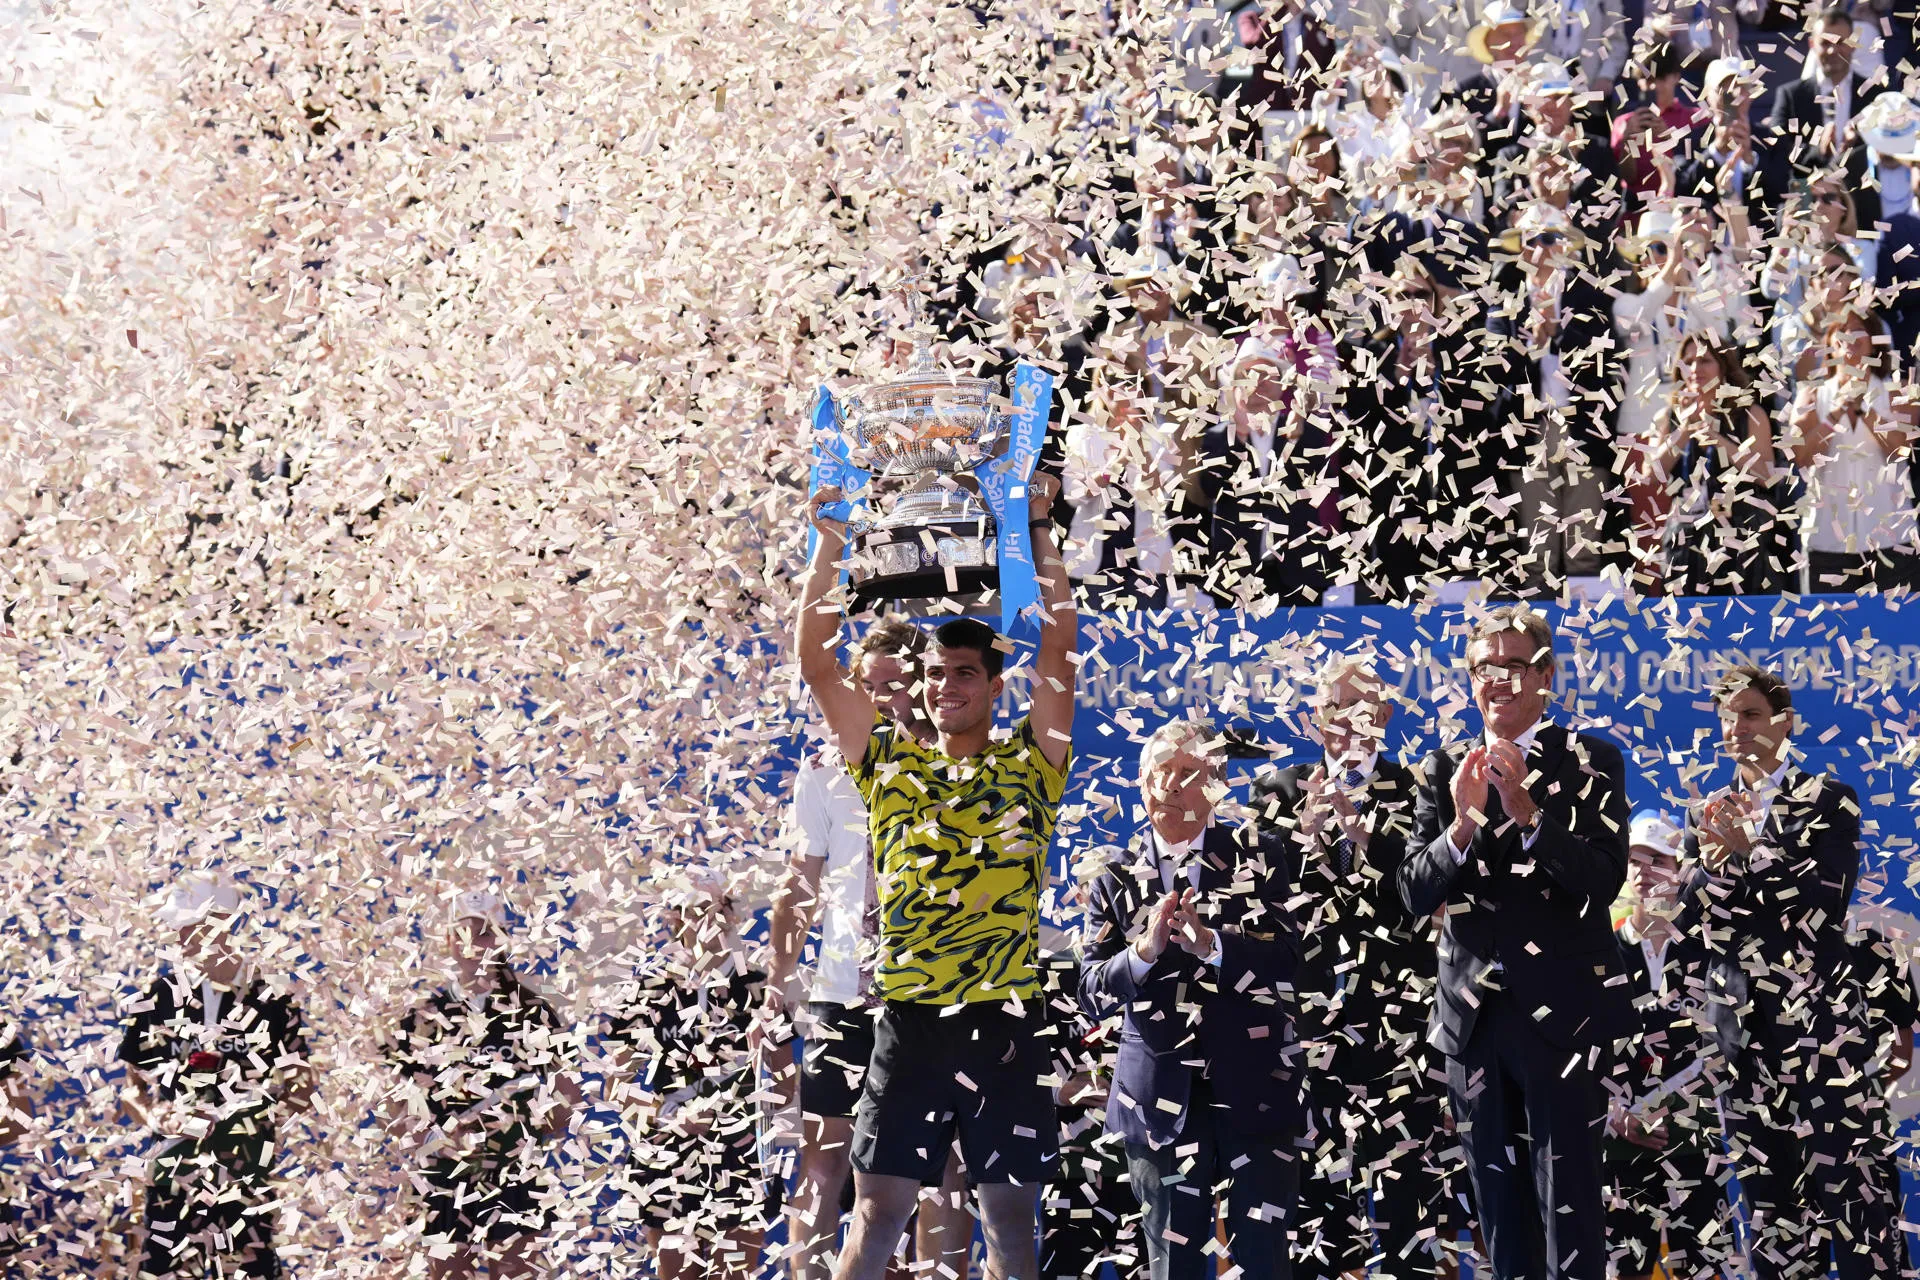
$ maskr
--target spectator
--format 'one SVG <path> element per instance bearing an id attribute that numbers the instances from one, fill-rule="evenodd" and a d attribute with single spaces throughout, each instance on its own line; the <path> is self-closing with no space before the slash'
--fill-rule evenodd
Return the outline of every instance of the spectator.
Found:
<path id="1" fill-rule="evenodd" d="M 1871 229 L 1880 216 L 1878 196 L 1866 187 L 1867 157 L 1857 140 L 1856 119 L 1885 85 L 1880 81 L 1862 79 L 1852 68 L 1856 44 L 1853 16 L 1846 4 L 1828 4 L 1808 14 L 1807 30 L 1812 52 L 1804 76 L 1778 88 L 1768 122 L 1793 169 L 1806 176 L 1831 167 L 1844 172 L 1846 188 L 1857 206 L 1860 228 Z"/>
<path id="2" fill-rule="evenodd" d="M 1761 293 L 1775 301 L 1771 328 L 1776 348 L 1793 385 L 1815 374 L 1822 354 L 1819 336 L 1825 320 L 1847 306 L 1858 306 L 1859 281 L 1875 279 L 1877 250 L 1874 241 L 1861 235 L 1855 206 L 1840 173 L 1820 173 L 1789 197 L 1782 219 L 1782 226 L 1761 278 Z"/>
<path id="3" fill-rule="evenodd" d="M 1681 51 L 1672 41 L 1656 35 L 1637 52 L 1630 71 L 1642 99 L 1634 109 L 1614 118 L 1611 131 L 1612 147 L 1628 192 L 1635 202 L 1643 202 L 1655 196 L 1672 194 L 1675 172 L 1690 154 L 1695 132 L 1708 120 L 1705 112 L 1687 100 L 1681 89 L 1683 62 Z"/>
<path id="4" fill-rule="evenodd" d="M 1730 309 L 1742 301 L 1739 271 L 1714 249 L 1710 218 L 1700 210 L 1678 211 L 1664 204 L 1641 214 L 1637 234 L 1623 239 L 1617 248 L 1631 269 L 1611 307 L 1626 358 L 1624 399 L 1617 428 L 1620 439 L 1648 440 L 1670 397 L 1675 349 L 1681 335 L 1706 329 L 1726 340 L 1732 330 Z"/>
<path id="5" fill-rule="evenodd" d="M 1313 1156 L 1302 1169 L 1294 1268 L 1296 1277 L 1333 1277 L 1365 1270 L 1369 1259 L 1382 1256 L 1384 1272 L 1398 1276 L 1451 1274 L 1437 1239 L 1444 1195 L 1436 1171 L 1443 1127 L 1440 1097 L 1429 1075 L 1444 1066 L 1422 1041 L 1435 959 L 1431 921 L 1407 914 L 1396 883 L 1412 830 L 1416 776 L 1384 753 L 1393 704 L 1369 657 L 1338 656 L 1321 668 L 1312 704 L 1313 725 L 1324 755 L 1318 764 L 1294 766 L 1255 782 L 1254 805 L 1261 822 L 1290 852 L 1294 883 L 1291 901 L 1304 935 L 1295 1025 L 1308 1063 L 1306 1088 Z M 1329 1164 L 1348 1170 L 1343 1179 L 1327 1174 Z"/>
<path id="6" fill-rule="evenodd" d="M 1784 150 L 1770 132 L 1763 140 L 1754 135 L 1750 108 L 1762 83 L 1758 68 L 1743 58 L 1722 55 L 1707 66 L 1699 99 L 1708 116 L 1705 132 L 1695 149 L 1676 167 L 1675 195 L 1683 200 L 1697 200 L 1727 223 L 1734 245 L 1750 251 L 1750 234 L 1756 230 L 1764 241 L 1771 241 L 1778 231 L 1778 217 L 1792 177 Z"/>
<path id="7" fill-rule="evenodd" d="M 1696 596 L 1747 594 L 1779 589 L 1792 559 L 1789 500 L 1779 482 L 1781 470 L 1770 421 L 1751 386 L 1739 353 L 1708 328 L 1687 334 L 1675 347 L 1672 366 L 1673 389 L 1642 464 L 1653 477 L 1666 477 L 1666 517 L 1662 539 L 1663 581 L 1668 594 Z"/>
<path id="8" fill-rule="evenodd" d="M 824 603 L 847 543 L 845 524 L 819 515 L 840 493 L 828 487 L 813 495 L 808 516 L 820 534 L 804 585 L 796 648 L 802 677 L 818 702 L 867 805 L 880 911 L 880 947 L 875 984 L 885 1003 L 854 1127 L 855 1221 L 835 1271 L 837 1280 L 879 1280 L 912 1212 L 921 1182 L 938 1176 L 956 1134 L 981 1213 L 990 1267 L 998 1276 L 1024 1280 L 1035 1275 L 1035 1188 L 1052 1178 L 1058 1137 L 1039 1020 L 1036 938 L 1045 865 L 1070 762 L 1078 633 L 1070 586 L 1049 532 L 1052 487 L 1042 475 L 1032 488 L 1028 513 L 1045 616 L 1033 673 L 1030 713 L 1006 739 L 991 736 L 1005 641 L 977 619 L 954 619 L 936 630 L 924 667 L 926 704 L 939 744 L 924 747 L 880 718 L 871 700 L 835 660 L 840 614 Z M 927 902 L 967 904 L 927 911 Z"/>
<path id="9" fill-rule="evenodd" d="M 1300 1181 L 1293 1143 L 1301 1128 L 1300 1087 L 1283 993 L 1299 962 L 1300 943 L 1287 914 L 1287 854 L 1250 828 L 1232 829 L 1214 818 L 1224 782 L 1215 729 L 1203 721 L 1185 720 L 1158 728 L 1142 749 L 1140 784 L 1150 830 L 1134 846 L 1130 860 L 1103 873 L 1090 892 L 1080 993 L 1090 1017 L 1123 1016 L 1123 1029 L 1107 1111 L 1107 1128 L 1125 1139 L 1132 1189 L 1145 1213 L 1143 1233 L 1152 1280 L 1199 1280 L 1215 1269 L 1204 1245 L 1213 1238 L 1217 1196 L 1231 1262 L 1249 1276 L 1288 1277 L 1288 1222 Z"/>
<path id="10" fill-rule="evenodd" d="M 668 945 L 651 955 L 646 969 L 614 999 L 605 1034 L 621 1062 L 611 1076 L 627 1078 L 637 1099 L 638 1163 L 650 1184 L 640 1193 L 640 1216 L 652 1243 L 660 1280 L 680 1280 L 690 1274 L 744 1279 L 758 1274 L 769 1187 L 758 1157 L 758 1060 L 750 1044 L 756 1010 L 764 1003 L 764 974 L 748 969 L 739 952 L 739 921 L 732 895 L 725 884 L 709 874 L 669 886 L 664 900 Z"/>
<path id="11" fill-rule="evenodd" d="M 1212 510 L 1210 590 L 1222 604 L 1270 597 L 1285 605 L 1318 603 L 1338 571 L 1331 534 L 1340 517 L 1324 478 L 1332 468 L 1332 439 L 1321 423 L 1336 384 L 1338 365 L 1330 334 L 1304 308 L 1311 286 L 1296 257 L 1278 254 L 1260 273 L 1268 301 L 1261 320 L 1237 349 L 1231 369 L 1232 411 L 1206 432 L 1206 505 Z"/>
<path id="12" fill-rule="evenodd" d="M 1703 1080 L 1706 1047 L 1701 1030 L 1705 1015 L 1707 950 L 1701 936 L 1677 931 L 1681 830 L 1661 811 L 1635 813 L 1629 832 L 1628 916 L 1615 931 L 1628 986 L 1644 1024 L 1628 1058 L 1628 1089 L 1610 1108 L 1604 1160 L 1610 1194 L 1606 1231 L 1620 1280 L 1649 1280 L 1658 1267 L 1667 1276 L 1708 1275 L 1731 1259 L 1731 1217 L 1718 1174 L 1718 1122 Z"/>
<path id="13" fill-rule="evenodd" d="M 1231 8 L 1228 20 L 1230 34 L 1227 63 L 1212 93 L 1227 124 L 1227 138 L 1249 155 L 1264 154 L 1274 112 L 1296 117 L 1312 108 L 1318 95 L 1330 84 L 1336 59 L 1335 41 L 1329 29 L 1299 0 L 1248 0 Z"/>
<path id="14" fill-rule="evenodd" d="M 764 991 L 768 1014 L 778 1019 L 791 1010 L 788 994 L 813 917 L 821 919 L 819 959 L 800 1021 L 806 1044 L 799 1085 L 803 1128 L 799 1176 L 786 1212 L 795 1280 L 824 1280 L 829 1268 L 824 1257 L 836 1239 L 842 1198 L 850 1183 L 853 1119 L 873 1049 L 875 1020 L 870 1001 L 877 907 L 866 809 L 836 747 L 829 744 L 803 761 L 796 779 L 793 806 L 798 849 L 771 907 L 769 938 L 772 960 Z M 853 672 L 881 716 L 925 745 L 934 734 L 921 698 L 924 632 L 895 615 L 870 626 L 856 648 Z M 972 1235 L 972 1218 L 964 1206 L 964 1180 L 957 1160 L 949 1159 L 937 1199 L 923 1198 L 917 1219 L 915 1252 L 921 1259 L 940 1255 L 943 1244 Z"/>
<path id="15" fill-rule="evenodd" d="M 1620 0 L 1554 0 L 1535 11 L 1542 17 L 1541 51 L 1584 79 L 1603 100 L 1610 95 L 1625 65 L 1628 49 L 1627 31 Z"/>
<path id="16" fill-rule="evenodd" d="M 1597 574 L 1604 559 L 1625 559 L 1625 522 L 1612 514 L 1604 496 L 1614 488 L 1612 449 L 1621 395 L 1610 305 L 1583 261 L 1593 246 L 1560 211 L 1536 202 L 1526 207 L 1511 230 L 1494 239 L 1494 248 L 1512 260 L 1502 274 L 1498 300 L 1488 321 L 1489 367 L 1505 437 L 1521 443 L 1521 544 L 1504 569 L 1527 589 L 1556 589 L 1561 576 Z"/>
<path id="17" fill-rule="evenodd" d="M 570 1037 L 551 1005 L 516 974 L 505 957 L 505 906 L 495 894 L 475 890 L 456 896 L 447 941 L 452 962 L 450 980 L 402 1018 L 387 1055 L 404 1077 L 405 1090 L 387 1106 L 390 1122 L 423 1138 L 412 1154 L 425 1188 L 422 1232 L 433 1280 L 458 1280 L 472 1275 L 484 1252 L 491 1280 L 531 1273 L 531 1252 L 547 1226 L 548 1152 L 569 1125 L 580 1098 Z"/>
<path id="18" fill-rule="evenodd" d="M 1622 192 L 1614 156 L 1605 133 L 1584 103 L 1586 98 L 1564 64 L 1552 59 L 1540 59 L 1526 67 L 1522 99 L 1524 136 L 1501 149 L 1494 168 L 1495 221 L 1503 222 L 1525 202 L 1529 191 L 1566 213 L 1584 233 L 1601 239 L 1610 236 L 1623 208 Z"/>
<path id="19" fill-rule="evenodd" d="M 1417 794 L 1414 832 L 1397 880 L 1403 903 L 1416 918 L 1447 908 L 1429 1042 L 1445 1056 L 1452 1111 L 1461 1133 L 1493 1274 L 1503 1280 L 1543 1276 L 1556 1280 L 1601 1280 L 1607 1269 L 1600 1148 L 1607 1107 L 1600 1065 L 1638 1023 L 1624 987 L 1606 910 L 1626 880 L 1628 819 L 1624 760 L 1617 746 L 1547 721 L 1555 665 L 1552 629 L 1541 615 L 1511 607 L 1495 610 L 1472 626 L 1466 653 L 1473 697 L 1486 723 L 1481 741 L 1439 749 L 1427 758 Z"/>
<path id="20" fill-rule="evenodd" d="M 1643 0 L 1645 29 L 1664 32 L 1678 46 L 1685 64 L 1692 66 L 1708 60 L 1739 57 L 1741 53 L 1741 6 L 1748 0 Z"/>
<path id="21" fill-rule="evenodd" d="M 1920 531 L 1916 524 L 1914 485 L 1910 470 L 1912 432 L 1905 412 L 1894 407 L 1885 373 L 1884 331 L 1875 318 L 1844 310 L 1830 317 L 1823 338 L 1827 350 L 1826 373 L 1816 382 L 1802 383 L 1794 403 L 1788 447 L 1807 484 L 1800 531 L 1805 566 L 1801 589 L 1810 592 L 1846 592 L 1920 585 Z"/>
<path id="22" fill-rule="evenodd" d="M 1353 65 L 1345 80 L 1352 86 L 1353 98 L 1336 116 L 1331 130 L 1337 142 L 1346 188 L 1357 206 L 1379 207 L 1390 195 L 1399 178 L 1398 158 L 1409 146 L 1418 103 L 1411 97 L 1399 55 L 1390 49 L 1368 49 L 1349 44 L 1341 56 Z"/>
<path id="23" fill-rule="evenodd" d="M 272 1179 L 279 1123 L 310 1107 L 314 1082 L 301 1014 L 286 983 L 260 977 L 240 944 L 247 894 L 225 873 L 195 872 L 174 883 L 155 919 L 179 934 L 179 964 L 161 968 L 125 1026 L 117 1054 L 135 1085 L 128 1095 L 138 1121 L 156 1137 L 144 1200 L 144 1251 L 138 1274 L 144 1278 L 221 1274 L 268 1278 L 281 1274 L 273 1236 Z"/>
<path id="24" fill-rule="evenodd" d="M 1852 787 L 1789 763 L 1788 747 L 1795 726 L 1789 689 L 1777 674 L 1740 665 L 1714 686 L 1726 753 L 1735 761 L 1736 777 L 1689 816 L 1681 930 L 1703 933 L 1710 951 L 1708 1002 L 1712 1034 L 1727 1074 L 1719 1096 L 1730 1159 L 1750 1211 L 1750 1263 L 1761 1280 L 1826 1268 L 1830 1249 L 1841 1280 L 1896 1275 L 1898 1249 L 1879 1152 L 1873 1150 L 1856 1083 L 1836 1078 L 1830 1058 L 1811 1047 L 1838 1042 L 1847 1014 L 1845 985 L 1835 980 L 1844 963 L 1847 908 L 1860 870 L 1860 804 Z"/>
<path id="25" fill-rule="evenodd" d="M 1894 353 L 1910 367 L 1916 358 L 1915 341 L 1920 335 L 1920 259 L 1920 216 L 1913 207 L 1911 163 L 1920 152 L 1920 111 L 1904 94 L 1883 93 L 1861 111 L 1858 125 L 1881 201 L 1881 219 L 1888 224 L 1875 254 L 1874 283 L 1892 333 Z"/>
<path id="26" fill-rule="evenodd" d="M 1459 105 L 1468 115 L 1481 146 L 1479 162 L 1485 174 L 1502 148 L 1520 139 L 1523 131 L 1522 100 L 1526 85 L 1523 63 L 1535 51 L 1542 27 L 1516 0 L 1487 0 L 1480 23 L 1467 31 L 1467 49 L 1483 70 L 1453 90 L 1441 93 L 1437 106 Z"/>

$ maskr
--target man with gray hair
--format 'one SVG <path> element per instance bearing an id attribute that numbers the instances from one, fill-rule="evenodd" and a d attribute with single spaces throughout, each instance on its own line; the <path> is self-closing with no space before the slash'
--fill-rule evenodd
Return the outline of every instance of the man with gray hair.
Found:
<path id="1" fill-rule="evenodd" d="M 1153 1280 L 1197 1280 L 1214 1269 L 1203 1248 L 1213 1237 L 1217 1192 L 1223 1201 L 1229 1255 L 1244 1275 L 1288 1278 L 1287 1229 L 1299 1182 L 1293 1146 L 1302 1119 L 1287 996 L 1300 955 L 1300 941 L 1287 911 L 1287 858 L 1277 840 L 1215 820 L 1226 790 L 1220 737 L 1206 721 L 1186 720 L 1160 727 L 1142 747 L 1141 788 L 1150 827 L 1134 840 L 1129 861 L 1103 872 L 1090 891 L 1080 988 L 1083 1005 L 1094 1019 L 1123 1014 L 1124 1024 L 1107 1111 L 1107 1129 L 1125 1140 L 1131 1185 L 1145 1212 L 1143 1231 Z"/>

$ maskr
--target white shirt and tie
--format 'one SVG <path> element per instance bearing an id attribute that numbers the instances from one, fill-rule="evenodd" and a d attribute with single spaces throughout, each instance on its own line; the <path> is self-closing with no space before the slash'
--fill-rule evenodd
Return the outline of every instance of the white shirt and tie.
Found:
<path id="1" fill-rule="evenodd" d="M 1163 892 L 1173 892 L 1178 879 L 1184 877 L 1189 887 L 1198 891 L 1202 864 L 1201 848 L 1205 838 L 1205 831 L 1187 841 L 1175 843 L 1165 840 L 1158 831 L 1150 829 L 1150 836 L 1158 866 L 1160 884 Z M 1128 951 L 1129 967 L 1136 984 L 1145 979 L 1154 966 L 1139 955 L 1137 950 L 1130 947 Z M 1213 929 L 1212 951 L 1201 959 L 1217 968 L 1222 961 L 1223 947 L 1218 929 Z"/>
<path id="2" fill-rule="evenodd" d="M 1550 722 L 1541 720 L 1512 740 L 1515 746 L 1519 748 L 1524 759 L 1534 753 L 1539 730 Z M 1469 850 L 1455 844 L 1449 829 L 1448 847 L 1457 866 L 1465 864 Z M 1522 838 L 1522 849 L 1531 849 L 1537 837 L 1539 828 L 1537 824 Z M 1489 728 L 1483 735 L 1483 744 L 1490 747 L 1500 739 Z"/>

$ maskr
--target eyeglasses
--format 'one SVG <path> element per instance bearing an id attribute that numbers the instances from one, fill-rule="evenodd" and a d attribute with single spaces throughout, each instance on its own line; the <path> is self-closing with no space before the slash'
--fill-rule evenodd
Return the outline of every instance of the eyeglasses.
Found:
<path id="1" fill-rule="evenodd" d="M 1504 682 L 1516 682 L 1541 669 L 1532 663 L 1520 659 L 1502 664 L 1483 661 L 1472 665 L 1469 669 L 1473 679 L 1481 683 Z"/>

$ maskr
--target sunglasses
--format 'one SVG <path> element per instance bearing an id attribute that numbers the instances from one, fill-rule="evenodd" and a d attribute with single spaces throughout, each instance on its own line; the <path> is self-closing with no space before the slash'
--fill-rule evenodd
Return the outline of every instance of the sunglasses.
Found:
<path id="1" fill-rule="evenodd" d="M 1644 247 L 1645 257 L 1665 259 L 1670 251 L 1669 243 L 1662 241 L 1647 241 Z"/>
<path id="2" fill-rule="evenodd" d="M 1814 198 L 1815 204 L 1841 206 L 1845 204 L 1846 198 L 1842 192 L 1829 190 L 1815 193 Z"/>
<path id="3" fill-rule="evenodd" d="M 1526 239 L 1525 243 L 1528 248 L 1545 249 L 1556 248 L 1566 243 L 1567 238 L 1563 233 L 1556 231 L 1548 231 L 1534 234 Z"/>

